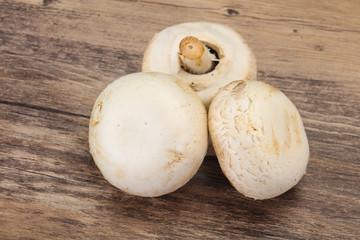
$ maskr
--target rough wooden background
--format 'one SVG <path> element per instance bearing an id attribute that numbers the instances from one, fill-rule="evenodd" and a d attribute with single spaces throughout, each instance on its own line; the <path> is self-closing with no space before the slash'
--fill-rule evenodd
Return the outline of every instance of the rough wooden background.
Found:
<path id="1" fill-rule="evenodd" d="M 360 239 L 360 29 L 360 2 L 356 0 L 348 1 L 213 1 L 195 0 L 173 1 L 57 0 L 0 0 L 0 239 L 142 239 L 146 238 L 191 239 Z M 120 76 L 140 70 L 143 52 L 153 34 L 168 26 L 188 21 L 210 21 L 229 25 L 241 33 L 248 41 L 258 59 L 259 79 L 278 87 L 295 103 L 301 113 L 309 139 L 311 155 L 308 172 L 296 187 L 281 196 L 271 200 L 256 201 L 240 196 L 221 173 L 216 158 L 207 158 L 194 178 L 180 190 L 161 198 L 143 198 L 126 195 L 105 181 L 96 167 L 88 151 L 88 125 L 90 112 L 95 99 L 105 86 Z"/>

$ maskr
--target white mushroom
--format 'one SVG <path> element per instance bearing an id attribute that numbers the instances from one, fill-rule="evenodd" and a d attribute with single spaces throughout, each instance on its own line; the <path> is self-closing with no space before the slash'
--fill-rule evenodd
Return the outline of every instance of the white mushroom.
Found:
<path id="1" fill-rule="evenodd" d="M 181 80 L 185 82 L 195 90 L 207 108 L 213 98 L 220 88 L 237 79 L 241 79 L 256 80 L 256 60 L 250 48 L 241 36 L 234 30 L 224 25 L 206 22 L 196 22 L 194 23 L 185 23 L 169 27 L 155 35 L 147 47 L 143 60 L 142 71 L 149 71 L 162 72 L 178 76 Z"/>
<path id="2" fill-rule="evenodd" d="M 201 164 L 206 153 L 208 144 L 207 119 L 206 111 L 200 99 L 192 89 L 174 76 L 160 73 L 137 73 L 122 77 L 111 84 L 101 93 L 95 103 L 91 116 L 89 130 L 89 137 L 90 151 L 96 164 L 104 176 L 111 184 L 128 193 L 135 195 L 153 197 L 163 195 L 175 191 L 189 181 L 196 172 Z"/>
<path id="3" fill-rule="evenodd" d="M 309 155 L 309 147 L 307 138 L 299 112 L 290 100 L 278 89 L 260 81 L 235 81 L 220 90 L 211 103 L 209 111 L 209 129 L 212 142 L 222 170 L 230 182 L 238 191 L 246 196 L 256 199 L 266 199 L 278 196 L 296 185 L 305 173 Z"/>

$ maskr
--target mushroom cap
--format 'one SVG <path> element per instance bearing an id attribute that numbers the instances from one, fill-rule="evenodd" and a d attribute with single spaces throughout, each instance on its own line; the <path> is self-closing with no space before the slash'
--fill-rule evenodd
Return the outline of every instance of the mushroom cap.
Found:
<path id="1" fill-rule="evenodd" d="M 298 111 L 291 101 L 278 89 L 268 84 L 258 81 L 235 81 L 222 88 L 212 101 L 209 111 L 209 129 L 212 142 L 222 170 L 230 182 L 238 191 L 246 196 L 256 199 L 266 199 L 278 196 L 296 185 L 305 173 L 309 157 L 309 145 L 302 121 Z"/>
<path id="2" fill-rule="evenodd" d="M 143 58 L 142 71 L 149 71 L 162 72 L 178 76 L 182 80 L 184 81 L 195 90 L 207 108 L 213 98 L 220 88 L 237 79 L 241 79 L 256 80 L 256 60 L 250 48 L 241 36 L 235 31 L 229 27 L 224 25 L 206 22 L 195 22 L 191 23 L 185 23 L 169 27 L 156 34 L 148 45 Z M 187 36 L 193 36 L 199 39 L 207 46 L 216 51 L 220 59 L 219 63 L 214 70 L 204 74 L 192 74 L 183 70 L 178 55 L 180 41 Z"/>
<path id="3" fill-rule="evenodd" d="M 207 118 L 206 111 L 200 99 L 191 88 L 173 76 L 161 73 L 136 73 L 121 77 L 106 87 L 96 100 L 91 114 L 89 130 L 89 139 L 90 151 L 96 164 L 105 178 L 114 186 L 130 194 L 141 196 L 152 197 L 163 195 L 174 191 L 187 183 L 197 171 L 206 154 L 208 143 Z"/>

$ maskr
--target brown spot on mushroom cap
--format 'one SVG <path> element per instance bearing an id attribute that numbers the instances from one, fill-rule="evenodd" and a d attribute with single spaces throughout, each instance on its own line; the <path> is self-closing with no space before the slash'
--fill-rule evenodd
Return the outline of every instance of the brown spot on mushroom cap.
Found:
<path id="1" fill-rule="evenodd" d="M 164 168 L 165 169 L 174 168 L 176 164 L 181 163 L 184 159 L 184 154 L 175 150 L 166 150 L 167 157 L 169 160 L 167 164 Z"/>
<path id="2" fill-rule="evenodd" d="M 287 139 L 290 144 L 292 140 L 292 136 L 294 136 L 297 144 L 299 145 L 302 143 L 300 130 L 299 127 L 301 123 L 300 123 L 298 114 L 296 112 L 292 112 L 290 115 L 288 111 L 284 109 L 285 116 L 285 120 L 288 130 L 288 137 Z"/>
<path id="3" fill-rule="evenodd" d="M 100 123 L 102 114 L 103 103 L 102 101 L 96 105 L 96 108 L 95 106 L 91 115 L 92 116 L 90 120 L 90 125 L 94 127 L 95 126 Z"/>
<path id="4" fill-rule="evenodd" d="M 291 125 L 288 111 L 285 109 L 283 109 L 284 115 L 285 115 L 284 119 L 285 125 L 287 132 L 286 130 L 285 144 L 287 148 L 290 148 L 291 143 L 292 139 L 291 129 Z"/>
<path id="5" fill-rule="evenodd" d="M 272 148 L 274 152 L 278 155 L 279 155 L 279 151 L 280 145 L 279 147 L 279 142 L 275 134 L 274 126 L 272 124 L 271 128 L 272 126 Z"/>
<path id="6" fill-rule="evenodd" d="M 280 90 L 271 85 L 267 84 L 264 84 L 264 85 L 269 93 L 271 94 L 274 93 L 279 93 L 280 91 Z"/>
<path id="7" fill-rule="evenodd" d="M 234 87 L 233 86 L 232 93 L 238 94 L 241 93 L 244 88 L 246 87 L 246 83 L 243 81 L 238 81 L 237 85 Z"/>
<path id="8" fill-rule="evenodd" d="M 284 119 L 284 124 L 277 127 L 283 130 L 283 136 L 277 136 L 274 124 L 279 124 L 274 121 L 271 125 L 271 143 L 269 146 L 265 144 L 263 149 L 267 149 L 270 152 L 276 153 L 278 155 L 287 151 L 291 149 L 294 139 L 297 145 L 301 145 L 302 141 L 301 138 L 301 134 L 299 128 L 301 124 L 298 119 L 298 115 L 294 112 L 289 113 L 289 110 L 283 109 L 279 112 L 280 116 Z"/>
<path id="9" fill-rule="evenodd" d="M 296 143 L 300 145 L 301 143 L 302 145 L 301 135 L 300 137 L 299 122 L 296 114 L 295 113 L 291 115 L 291 117 L 293 124 L 293 130 L 296 137 Z"/>

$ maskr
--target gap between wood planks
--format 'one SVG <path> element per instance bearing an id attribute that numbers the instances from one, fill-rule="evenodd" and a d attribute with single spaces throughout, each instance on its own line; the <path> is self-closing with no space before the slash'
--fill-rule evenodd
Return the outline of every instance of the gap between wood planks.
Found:
<path id="1" fill-rule="evenodd" d="M 44 107 L 33 105 L 22 103 L 13 102 L 0 100 L 0 104 L 8 105 L 13 106 L 23 107 L 33 109 L 47 112 L 56 113 L 69 116 L 73 116 L 80 117 L 88 119 L 90 119 L 90 116 L 65 111 Z"/>

